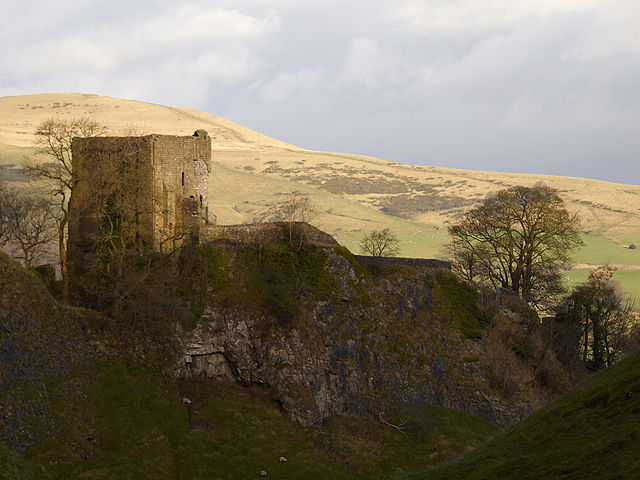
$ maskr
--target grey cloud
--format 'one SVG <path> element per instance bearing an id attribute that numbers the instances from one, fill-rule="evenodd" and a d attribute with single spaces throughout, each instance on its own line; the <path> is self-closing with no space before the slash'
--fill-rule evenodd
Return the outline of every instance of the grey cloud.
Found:
<path id="1" fill-rule="evenodd" d="M 188 1 L 179 3 L 149 0 L 138 2 L 92 2 L 62 0 L 55 5 L 34 0 L 28 13 L 14 3 L 0 5 L 0 95 L 46 91 L 83 91 L 193 107 L 219 115 L 287 142 L 309 148 L 367 154 L 400 161 L 466 168 L 558 174 L 638 183 L 640 175 L 636 154 L 640 147 L 636 127 L 640 112 L 640 39 L 640 6 L 621 0 L 524 0 L 507 4 L 496 0 L 425 1 L 421 0 L 296 2 L 252 0 Z"/>

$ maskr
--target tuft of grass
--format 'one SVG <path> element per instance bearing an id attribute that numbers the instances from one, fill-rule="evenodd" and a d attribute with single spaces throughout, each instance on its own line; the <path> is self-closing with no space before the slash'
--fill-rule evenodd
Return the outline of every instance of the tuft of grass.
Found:
<path id="1" fill-rule="evenodd" d="M 452 459 L 469 450 L 469 444 L 479 445 L 494 437 L 498 430 L 485 422 L 468 414 L 437 407 L 414 405 L 390 412 L 383 419 L 389 423 L 397 426 L 399 430 L 370 419 L 338 417 L 333 417 L 327 420 L 321 438 L 316 436 L 314 441 L 329 456 L 364 478 L 395 478 L 430 465 L 439 464 Z"/>
<path id="2" fill-rule="evenodd" d="M 252 305 L 270 314 L 286 325 L 295 321 L 300 317 L 301 301 L 308 294 L 319 300 L 329 299 L 335 290 L 336 280 L 332 278 L 326 263 L 326 256 L 322 249 L 314 246 L 305 246 L 296 251 L 287 245 L 276 244 L 257 249 L 249 248 L 237 250 L 232 253 L 209 247 L 204 249 L 206 279 L 217 296 L 224 302 L 231 305 Z"/>
<path id="3" fill-rule="evenodd" d="M 504 296 L 501 301 L 503 305 L 513 312 L 517 313 L 520 319 L 526 327 L 528 333 L 530 333 L 540 325 L 541 321 L 540 317 L 536 310 L 521 298 L 518 296 Z"/>
<path id="4" fill-rule="evenodd" d="M 441 301 L 437 305 L 443 318 L 451 317 L 462 334 L 469 338 L 481 338 L 484 330 L 493 317 L 493 312 L 482 309 L 479 305 L 479 294 L 470 284 L 464 282 L 451 272 L 442 270 L 433 274 L 429 281 L 434 293 L 434 298 L 440 297 Z"/>
<path id="5" fill-rule="evenodd" d="M 42 468 L 35 464 L 18 456 L 5 446 L 0 443 L 0 480 L 41 480 L 50 478 L 43 470 Z"/>

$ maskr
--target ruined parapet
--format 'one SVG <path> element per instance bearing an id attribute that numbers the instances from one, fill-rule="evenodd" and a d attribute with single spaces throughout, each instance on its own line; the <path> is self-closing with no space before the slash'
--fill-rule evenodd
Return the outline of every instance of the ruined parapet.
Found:
<path id="1" fill-rule="evenodd" d="M 290 242 L 290 230 L 292 234 L 291 240 L 297 244 L 302 234 L 302 243 L 306 245 L 325 246 L 339 246 L 338 242 L 329 234 L 309 224 L 302 222 L 269 222 L 263 223 L 236 225 L 209 225 L 201 229 L 201 242 L 230 243 L 252 246 L 259 246 L 286 242 Z"/>
<path id="2" fill-rule="evenodd" d="M 169 245 L 173 246 L 187 234 L 196 233 L 208 222 L 208 179 L 211 166 L 211 140 L 206 131 L 198 130 L 191 136 L 149 135 L 137 137 L 98 137 L 73 139 L 72 150 L 74 167 L 73 178 L 74 187 L 69 207 L 69 259 L 74 270 L 86 270 L 96 263 L 100 246 L 106 241 L 118 248 L 134 248 L 140 251 L 161 251 Z"/>
<path id="3" fill-rule="evenodd" d="M 373 267 L 388 266 L 402 266 L 423 269 L 444 269 L 451 270 L 451 262 L 447 261 L 434 259 L 416 258 L 392 257 L 372 256 L 354 255 L 354 258 L 361 264 Z"/>

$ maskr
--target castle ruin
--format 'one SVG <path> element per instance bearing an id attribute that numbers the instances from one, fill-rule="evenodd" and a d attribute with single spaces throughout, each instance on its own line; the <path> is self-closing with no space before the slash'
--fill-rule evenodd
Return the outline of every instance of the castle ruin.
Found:
<path id="1" fill-rule="evenodd" d="M 74 186 L 69 205 L 69 232 L 68 251 L 69 261 L 75 270 L 86 270 L 96 264 L 101 248 L 134 248 L 140 251 L 163 251 L 178 244 L 185 235 L 198 235 L 200 228 L 208 223 L 208 181 L 211 165 L 211 139 L 205 130 L 197 130 L 192 136 L 150 135 L 134 137 L 107 137 L 73 138 L 72 151 L 74 165 L 73 180 Z"/>
<path id="2" fill-rule="evenodd" d="M 133 251 L 138 253 L 171 251 L 178 247 L 187 235 L 201 242 L 223 241 L 250 245 L 284 241 L 292 226 L 278 223 L 226 226 L 211 226 L 208 221 L 208 182 L 211 165 L 211 139 L 205 130 L 197 130 L 192 136 L 152 135 L 132 137 L 102 137 L 74 138 L 72 143 L 73 169 L 73 188 L 69 206 L 68 229 L 68 262 L 72 275 L 85 273 L 94 268 L 103 254 L 116 252 Z M 450 263 L 436 260 L 356 256 L 359 262 L 369 265 L 401 265 L 420 268 L 451 268 Z M 332 236 L 313 227 L 294 222 L 299 235 L 304 235 L 306 243 L 321 246 L 339 245 Z"/>

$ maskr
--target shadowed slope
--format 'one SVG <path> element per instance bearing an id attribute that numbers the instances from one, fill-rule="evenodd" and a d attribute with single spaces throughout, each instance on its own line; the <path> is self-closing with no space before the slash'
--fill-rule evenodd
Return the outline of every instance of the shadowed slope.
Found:
<path id="1" fill-rule="evenodd" d="M 390 421 L 410 420 L 407 432 L 399 432 L 371 418 L 331 417 L 323 427 L 304 427 L 287 419 L 262 387 L 250 387 L 198 378 L 177 379 L 109 349 L 111 321 L 96 312 L 59 305 L 46 291 L 37 277 L 0 251 L 0 457 L 0 479 L 137 478 L 215 478 L 236 479 L 256 477 L 264 469 L 274 478 L 315 479 L 391 478 L 446 461 L 483 442 L 495 433 L 496 428 L 467 414 L 436 407 L 417 406 L 388 417 Z M 183 403 L 182 397 L 192 400 L 189 408 Z M 279 456 L 287 457 L 288 463 L 278 463 Z"/>
<path id="2" fill-rule="evenodd" d="M 478 479 L 547 479 L 637 479 L 640 475 L 640 370 L 640 353 L 636 353 L 612 367 L 596 374 L 568 393 L 520 423 L 487 445 L 478 449 L 459 461 L 447 467 L 409 477 L 413 480 Z"/>

